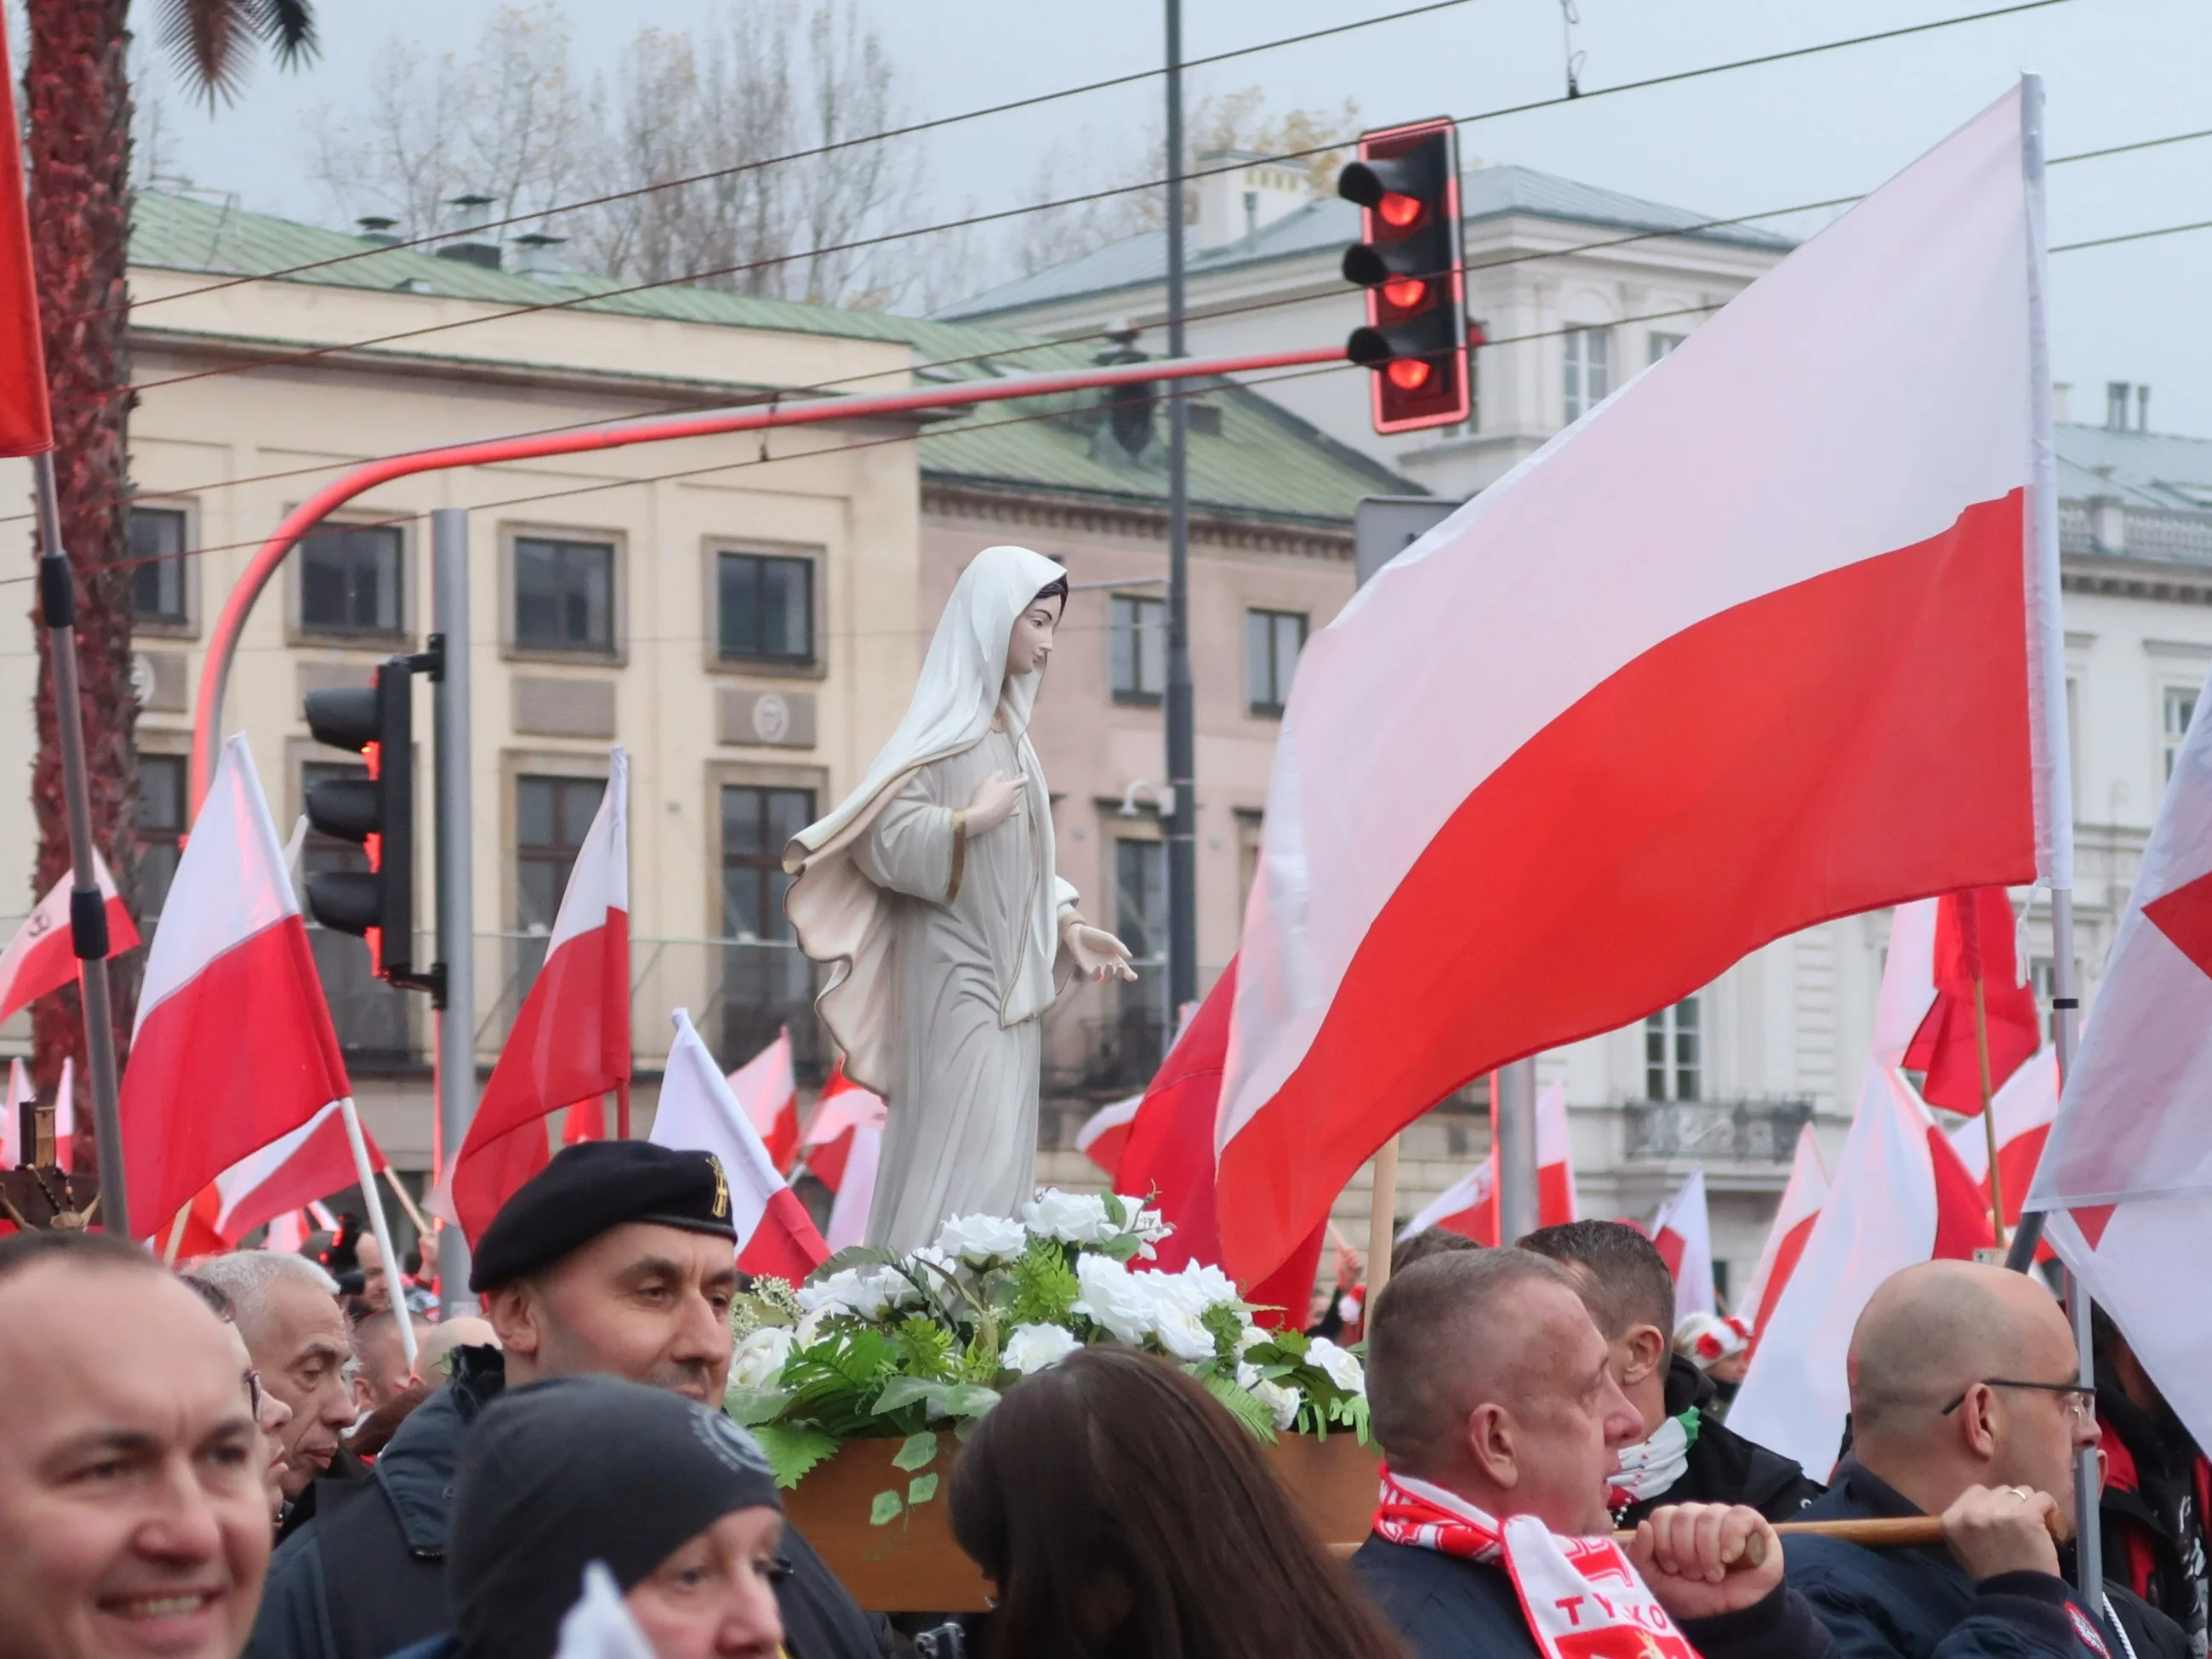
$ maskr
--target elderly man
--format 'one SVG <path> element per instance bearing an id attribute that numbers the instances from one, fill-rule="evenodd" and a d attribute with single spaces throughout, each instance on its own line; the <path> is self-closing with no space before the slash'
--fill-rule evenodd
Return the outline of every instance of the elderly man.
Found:
<path id="1" fill-rule="evenodd" d="M 337 1298 L 337 1282 L 318 1264 L 289 1253 L 254 1250 L 210 1258 L 196 1266 L 195 1276 L 224 1291 L 264 1389 L 291 1409 L 281 1444 L 284 1463 L 277 1479 L 289 1502 L 279 1542 L 312 1519 L 320 1501 L 313 1483 L 323 1475 L 341 1481 L 358 1481 L 362 1466 L 343 1449 L 342 1438 L 360 1414 L 350 1376 L 353 1357 L 351 1328 Z"/>
<path id="2" fill-rule="evenodd" d="M 1660 1506 L 1686 1503 L 1745 1504 L 1774 1521 L 1791 1520 L 1823 1490 L 1795 1462 L 1735 1434 L 1709 1409 L 1717 1398 L 1715 1386 L 1693 1362 L 1671 1352 L 1674 1284 L 1666 1261 L 1646 1235 L 1620 1221 L 1584 1220 L 1545 1227 L 1520 1240 L 1520 1246 L 1557 1261 L 1567 1268 L 1608 1348 L 1614 1379 L 1640 1416 L 1641 1433 L 1620 1452 L 1612 1503 L 1620 1525 L 1632 1526 Z"/>
<path id="3" fill-rule="evenodd" d="M 629 1139 L 568 1146 L 507 1202 L 477 1242 L 471 1279 L 503 1351 L 464 1346 L 453 1351 L 450 1380 L 408 1417 L 358 1487 L 337 1489 L 315 1525 L 279 1550 L 250 1651 L 253 1659 L 376 1659 L 445 1631 L 449 1617 L 446 1571 L 454 1474 L 471 1425 L 501 1389 L 555 1377 L 607 1373 L 719 1407 L 732 1352 L 727 1315 L 738 1285 L 727 1181 L 713 1157 Z M 876 1659 L 885 1641 L 795 1531 L 785 1534 L 783 1554 L 793 1571 L 777 1586 L 791 1659 Z"/>
<path id="4" fill-rule="evenodd" d="M 2076 1355 L 2068 1321 L 2040 1281 L 1993 1267 L 1945 1260 L 1897 1273 L 1875 1291 L 1856 1323 L 1847 1359 L 1854 1448 L 1838 1468 L 1832 1489 L 1806 1511 L 1809 1520 L 1941 1515 L 1947 1547 L 1875 1551 L 1827 1538 L 1793 1540 L 1787 1573 L 1849 1659 L 1978 1659 L 1978 1656 L 2051 1655 L 2055 1659 L 2150 1659 L 2154 1653 L 2185 1651 L 2179 1628 L 2120 1589 L 2089 1606 L 2062 1577 L 2057 1539 L 2071 1531 L 2074 1454 L 2099 1441 L 2092 1393 L 2077 1386 Z M 2115 1617 L 2114 1602 L 2130 1602 L 2127 1616 Z"/>
<path id="5" fill-rule="evenodd" d="M 1353 1557 L 1353 1566 L 1419 1659 L 1497 1659 L 1631 1654 L 1678 1659 L 1699 1652 L 1712 1659 L 1818 1659 L 1827 1642 L 1802 1601 L 1782 1586 L 1781 1547 L 1768 1522 L 1749 1507 L 1691 1504 L 1662 1509 L 1643 1522 L 1626 1553 L 1613 1542 L 1607 1503 L 1617 1449 L 1641 1434 L 1642 1419 L 1614 1381 L 1607 1347 L 1564 1267 L 1529 1251 L 1511 1249 L 1432 1255 L 1390 1280 L 1372 1310 L 1367 1382 L 1374 1431 L 1387 1457 L 1374 1534 Z"/>
<path id="6" fill-rule="evenodd" d="M 0 1240 L 0 1653 L 10 1659 L 234 1659 L 246 1639 L 268 1561 L 270 1531 L 258 1431 L 230 1334 L 203 1301 L 130 1243 L 100 1234 L 43 1232 Z"/>

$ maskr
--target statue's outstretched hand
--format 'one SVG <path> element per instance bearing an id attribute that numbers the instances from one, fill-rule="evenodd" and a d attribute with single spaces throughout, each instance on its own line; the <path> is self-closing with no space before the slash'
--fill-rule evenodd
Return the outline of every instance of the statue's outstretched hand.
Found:
<path id="1" fill-rule="evenodd" d="M 1130 952 L 1124 944 L 1108 932 L 1077 921 L 1066 928 L 1062 938 L 1082 976 L 1101 981 L 1114 979 L 1133 983 L 1139 976 L 1130 963 Z"/>
<path id="2" fill-rule="evenodd" d="M 964 836 L 974 839 L 999 826 L 1011 817 L 1022 800 L 1027 781 L 1024 777 L 994 772 L 980 784 L 964 810 Z"/>

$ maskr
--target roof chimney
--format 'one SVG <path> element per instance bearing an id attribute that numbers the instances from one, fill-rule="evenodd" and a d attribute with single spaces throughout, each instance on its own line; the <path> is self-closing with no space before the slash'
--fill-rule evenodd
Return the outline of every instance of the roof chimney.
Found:
<path id="1" fill-rule="evenodd" d="M 398 222 L 396 219 L 386 216 L 372 215 L 358 217 L 356 222 L 361 240 L 385 246 L 395 245 L 401 240 L 393 233 Z"/>
<path id="2" fill-rule="evenodd" d="M 447 206 L 458 210 L 454 216 L 454 229 L 459 239 L 435 248 L 435 256 L 493 270 L 500 270 L 502 260 L 497 242 L 480 240 L 471 234 L 483 228 L 485 210 L 496 204 L 496 198 L 478 194 L 465 194 L 449 199 Z"/>
<path id="3" fill-rule="evenodd" d="M 2136 421 L 2135 429 L 2140 433 L 2148 433 L 2148 408 L 2151 390 L 2147 384 L 2140 384 L 2136 387 Z"/>
<path id="4" fill-rule="evenodd" d="M 1202 253 L 1243 240 L 1304 205 L 1310 198 L 1307 175 L 1295 165 L 1237 150 L 1212 150 L 1196 157 L 1194 185 L 1198 207 L 1194 248 Z"/>
<path id="5" fill-rule="evenodd" d="M 2130 383 L 2120 381 L 2107 382 L 2107 410 L 2105 425 L 2107 431 L 2124 432 L 2129 428 L 2128 404 L 2130 387 Z"/>

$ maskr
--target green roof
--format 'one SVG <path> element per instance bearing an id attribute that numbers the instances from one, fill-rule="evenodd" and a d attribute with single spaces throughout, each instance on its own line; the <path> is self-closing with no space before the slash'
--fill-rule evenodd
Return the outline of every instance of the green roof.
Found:
<path id="1" fill-rule="evenodd" d="M 741 328 L 821 334 L 910 345 L 921 378 L 972 379 L 1093 363 L 1095 344 L 1055 341 L 1004 327 L 944 322 L 673 284 L 619 294 L 624 284 L 575 272 L 548 278 L 500 270 L 184 196 L 143 190 L 135 195 L 131 259 L 133 265 L 224 276 L 266 276 L 325 260 L 345 260 L 283 279 L 313 285 L 416 293 L 519 306 L 573 301 L 573 308 Z M 1198 393 L 1189 450 L 1191 502 L 1198 511 L 1331 526 L 1346 526 L 1360 495 L 1420 493 L 1421 488 L 1249 390 L 1218 381 Z M 979 406 L 936 422 L 917 442 L 922 472 L 934 480 L 1068 495 L 1109 502 L 1153 506 L 1165 503 L 1164 415 L 1158 435 L 1131 459 L 1107 429 L 1103 393 L 1095 391 Z"/>

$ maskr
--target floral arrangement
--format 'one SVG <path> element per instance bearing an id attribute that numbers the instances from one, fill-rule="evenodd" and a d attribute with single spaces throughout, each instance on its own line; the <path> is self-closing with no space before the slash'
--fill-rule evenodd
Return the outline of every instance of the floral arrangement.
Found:
<path id="1" fill-rule="evenodd" d="M 798 1287 L 765 1279 L 733 1309 L 734 1354 L 726 1407 L 754 1431 L 787 1487 L 850 1439 L 905 1437 L 896 1466 L 917 1471 L 933 1458 L 939 1431 L 964 1434 L 1012 1385 L 1091 1343 L 1115 1341 L 1174 1358 L 1263 1441 L 1291 1431 L 1325 1437 L 1334 1425 L 1367 1439 L 1368 1412 L 1362 1364 L 1353 1353 L 1324 1339 L 1258 1327 L 1233 1282 L 1218 1267 L 1192 1262 L 1176 1273 L 1140 1267 L 1170 1230 L 1157 1212 L 1130 1198 L 1043 1189 L 1018 1219 L 973 1214 L 946 1222 L 933 1245 L 904 1255 L 860 1247 L 839 1253 Z M 936 1475 L 917 1474 L 903 1503 L 894 1492 L 878 1497 L 878 1523 L 935 1492 Z"/>

